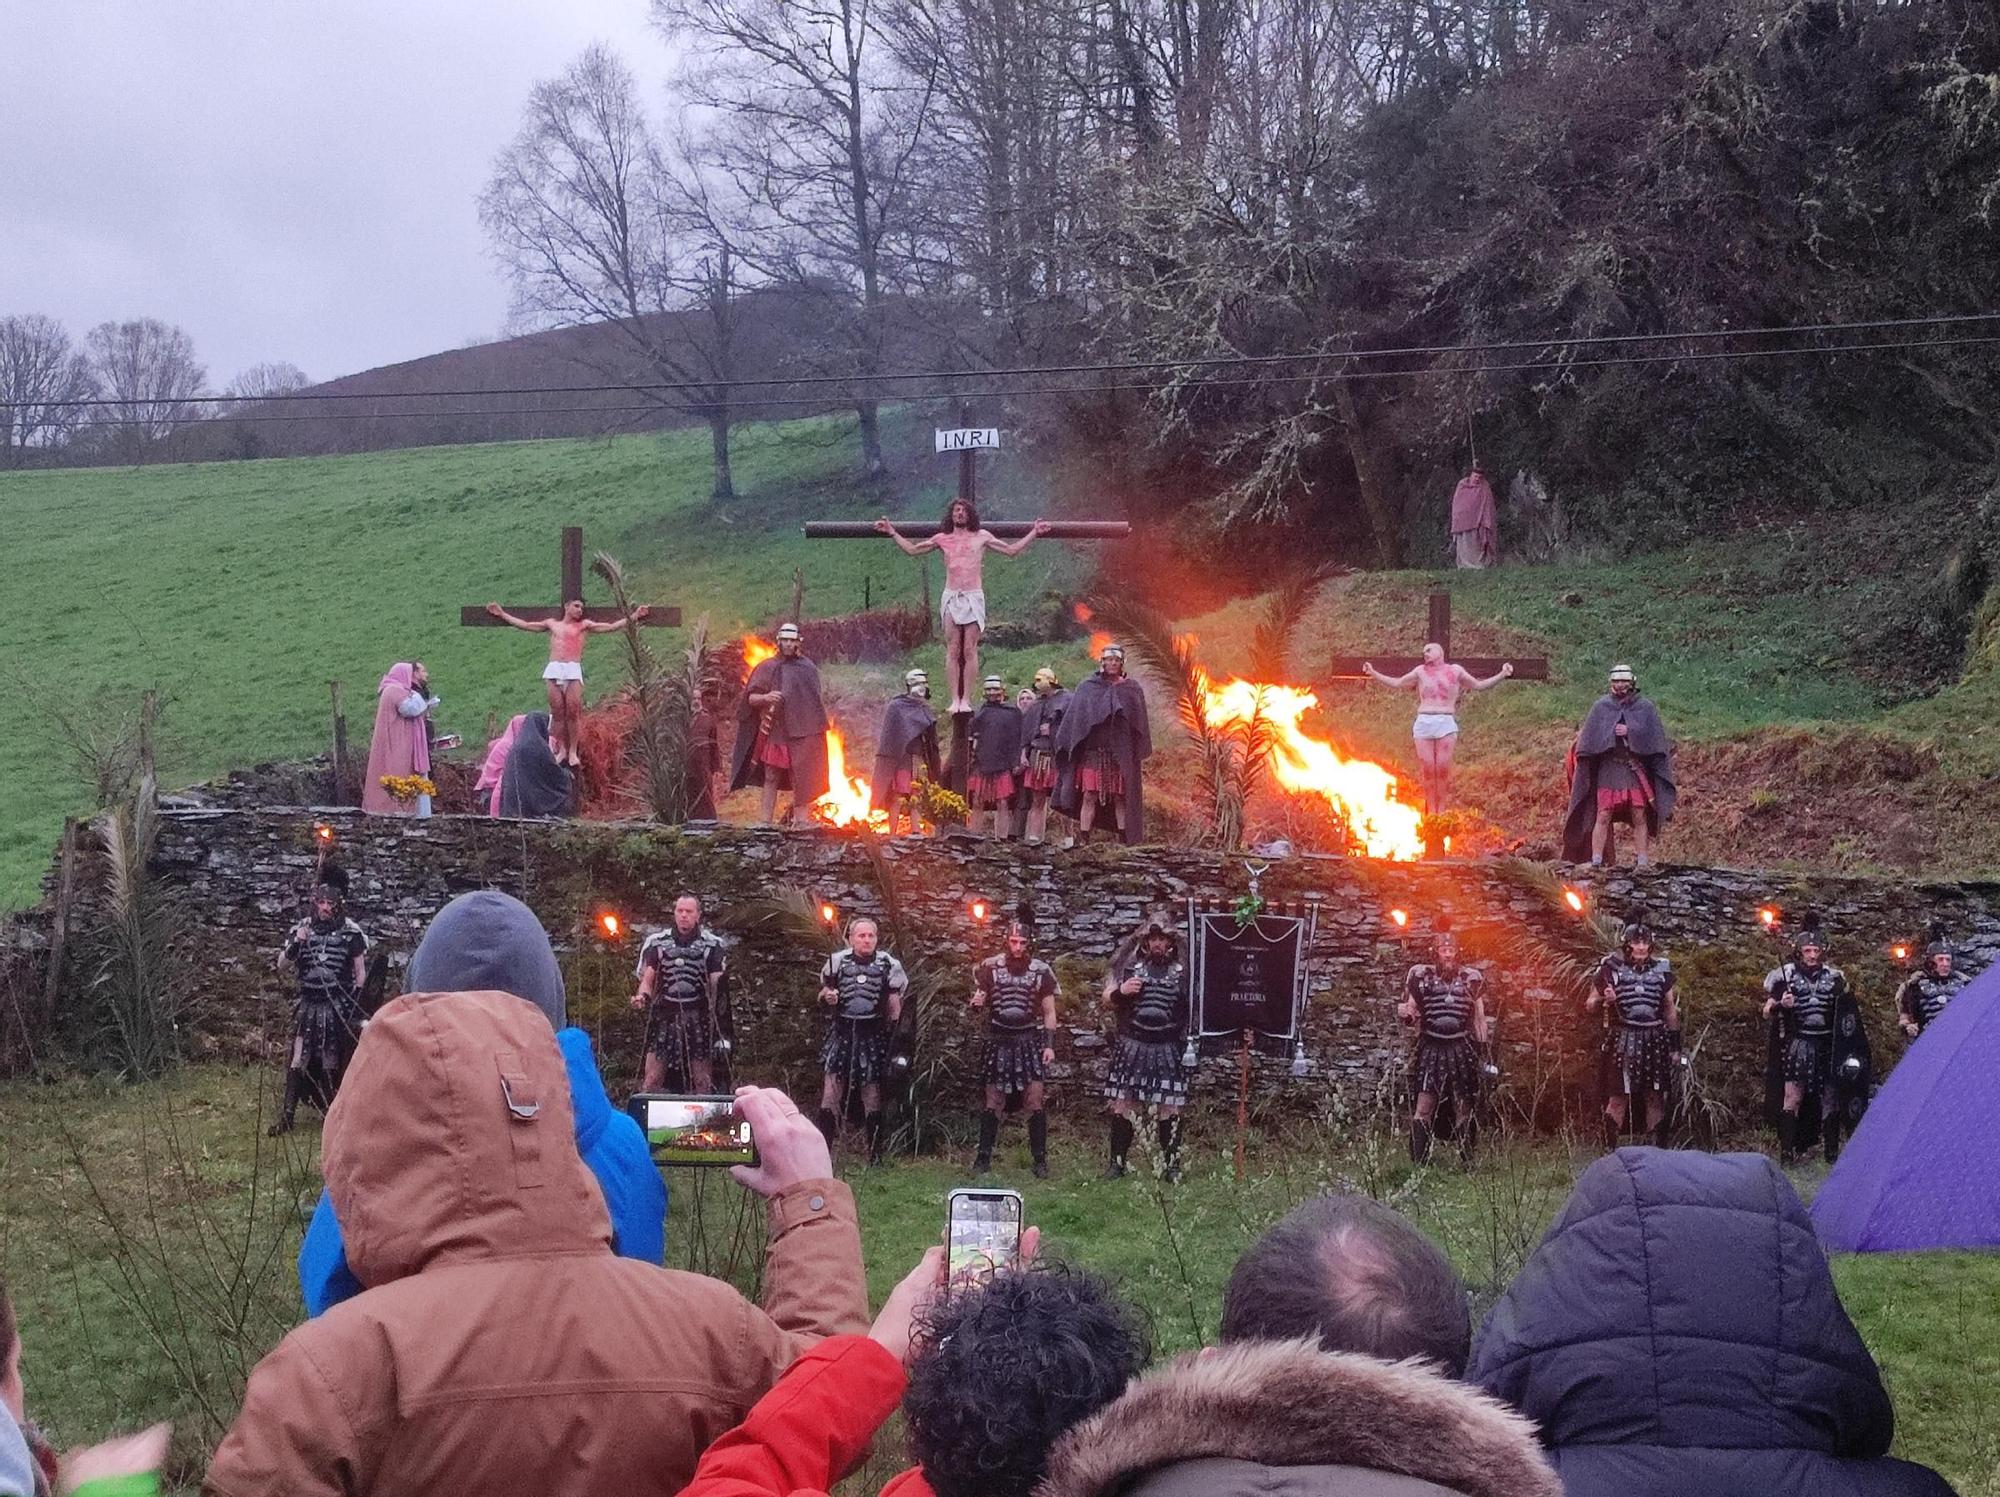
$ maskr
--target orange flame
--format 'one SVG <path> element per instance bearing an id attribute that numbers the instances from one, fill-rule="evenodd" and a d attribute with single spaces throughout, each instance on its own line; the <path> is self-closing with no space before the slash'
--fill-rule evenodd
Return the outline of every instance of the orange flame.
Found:
<path id="1" fill-rule="evenodd" d="M 1104 649 L 1112 643 L 1112 636 L 1108 633 L 1100 631 L 1093 631 L 1088 641 L 1088 655 L 1090 659 L 1096 660 L 1101 656 Z"/>
<path id="2" fill-rule="evenodd" d="M 823 902 L 818 909 L 822 922 L 831 925 L 836 922 L 838 913 L 834 905 Z"/>
<path id="3" fill-rule="evenodd" d="M 1899 962 L 1906 960 L 1909 953 L 1908 945 L 1898 944 L 1891 947 L 1891 954 L 1894 959 Z"/>
<path id="4" fill-rule="evenodd" d="M 1080 623 L 1090 623 L 1094 617 L 1094 611 L 1086 602 L 1078 601 L 1073 606 L 1073 616 Z"/>
<path id="5" fill-rule="evenodd" d="M 1399 927 L 1407 927 L 1410 915 L 1404 910 L 1399 908 L 1390 910 L 1390 918 Z"/>
<path id="6" fill-rule="evenodd" d="M 843 734 L 834 727 L 826 731 L 826 744 L 829 790 L 812 804 L 810 813 L 815 820 L 830 826 L 859 826 L 886 833 L 889 827 L 886 813 L 870 810 L 871 788 L 868 779 L 847 774 Z"/>
<path id="7" fill-rule="evenodd" d="M 315 825 L 313 829 L 314 835 L 319 842 L 329 844 L 334 840 L 335 834 L 332 827 L 323 823 Z"/>
<path id="8" fill-rule="evenodd" d="M 622 924 L 618 916 L 614 913 L 606 912 L 599 917 L 599 924 L 604 934 L 609 938 L 615 940 L 620 937 L 622 930 Z"/>
<path id="9" fill-rule="evenodd" d="M 977 922 L 983 922 L 987 919 L 988 911 L 988 905 L 984 899 L 975 899 L 970 902 L 969 908 L 972 919 Z"/>
<path id="10" fill-rule="evenodd" d="M 1583 896 L 1575 889 L 1566 887 L 1563 891 L 1564 901 L 1573 912 L 1580 914 L 1584 912 L 1585 904 Z"/>
<path id="11" fill-rule="evenodd" d="M 746 679 L 749 673 L 764 661 L 775 657 L 778 653 L 777 646 L 773 643 L 754 636 L 745 635 L 742 642 L 743 668 Z"/>
<path id="12" fill-rule="evenodd" d="M 1378 763 L 1344 757 L 1332 744 L 1303 730 L 1299 719 L 1319 702 L 1310 690 L 1282 685 L 1262 685 L 1234 678 L 1218 687 L 1204 675 L 1201 681 L 1204 698 L 1204 717 L 1212 728 L 1247 721 L 1256 713 L 1261 693 L 1263 716 L 1275 735 L 1270 767 L 1277 782 L 1290 792 L 1323 796 L 1368 856 L 1408 861 L 1422 857 L 1421 811 L 1396 799 L 1398 779 Z"/>
<path id="13" fill-rule="evenodd" d="M 1764 906 L 1759 909 L 1757 913 L 1759 921 L 1768 929 L 1774 928 L 1778 924 L 1779 913 L 1774 907 Z"/>

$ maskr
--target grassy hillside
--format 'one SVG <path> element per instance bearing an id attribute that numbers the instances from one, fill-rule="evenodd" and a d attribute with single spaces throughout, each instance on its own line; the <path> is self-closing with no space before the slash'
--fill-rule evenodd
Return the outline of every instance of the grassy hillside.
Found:
<path id="1" fill-rule="evenodd" d="M 377 678 L 397 659 L 423 658 L 443 699 L 441 726 L 480 743 L 487 719 L 540 706 L 545 642 L 507 629 L 460 629 L 461 603 L 555 601 L 558 528 L 583 524 L 587 551 L 607 550 L 624 561 L 639 598 L 679 604 L 690 621 L 705 613 L 720 634 L 763 623 L 789 605 L 794 567 L 806 569 L 808 615 L 859 610 L 867 582 L 876 601 L 918 602 L 922 569 L 885 542 L 807 542 L 797 529 L 802 518 L 936 513 L 954 472 L 929 452 L 929 431 L 891 422 L 897 479 L 865 492 L 853 479 L 852 424 L 828 419 L 745 429 L 735 450 L 741 500 L 719 512 L 710 506 L 707 433 L 424 449 L 334 458 L 0 475 L 0 596 L 12 600 L 11 711 L 0 719 L 0 909 L 32 900 L 65 814 L 84 804 L 69 750 L 35 703 L 55 700 L 79 718 L 131 712 L 139 692 L 156 687 L 170 703 L 160 746 L 162 783 L 191 782 L 234 766 L 323 750 L 330 740 L 329 680 L 344 683 L 355 743 L 366 745 Z M 1087 562 L 1046 541 L 1016 561 L 996 561 L 986 573 L 993 616 L 1005 617 L 1053 585 L 1075 585 Z M 1007 453 L 983 461 L 982 489 L 991 513 L 1031 518 L 1043 500 L 1022 462 Z M 619 679 L 616 645 L 599 640 L 585 660 L 594 695 Z"/>

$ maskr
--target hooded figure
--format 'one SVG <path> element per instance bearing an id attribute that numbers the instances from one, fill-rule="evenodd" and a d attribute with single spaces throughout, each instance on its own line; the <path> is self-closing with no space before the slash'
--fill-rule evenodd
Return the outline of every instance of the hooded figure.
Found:
<path id="1" fill-rule="evenodd" d="M 202 1490 L 225 1497 L 267 1494 L 624 1493 L 668 1497 L 689 1481 L 701 1450 L 732 1426 L 795 1358 L 825 1336 L 863 1330 L 867 1307 L 851 1193 L 834 1179 L 804 1179 L 768 1197 L 767 1315 L 722 1281 L 615 1257 L 603 1195 L 576 1150 L 570 1086 L 562 1054 L 543 1014 L 509 993 L 404 994 L 372 1021 L 324 1132 L 323 1173 L 365 1293 L 292 1331 L 250 1374 L 240 1414 L 215 1453 Z"/>
<path id="2" fill-rule="evenodd" d="M 495 817 L 500 815 L 500 788 L 505 766 L 513 745 L 526 719 L 526 714 L 513 716 L 503 733 L 489 744 L 480 773 L 475 783 L 475 794 L 485 794 L 487 815 Z"/>
<path id="3" fill-rule="evenodd" d="M 1867 1349 L 1841 1304 L 1811 1222 L 1784 1175 L 1766 1156 L 1627 1148 L 1592 1163 L 1549 1231 L 1480 1328 L 1466 1378 L 1534 1420 L 1571 1497 L 1950 1497 L 1950 1486 L 1926 1468 L 1886 1457 L 1895 1431 L 1891 1401 Z"/>
<path id="4" fill-rule="evenodd" d="M 1481 569 L 1497 563 L 1497 511 L 1494 493 L 1480 462 L 1475 459 L 1469 472 L 1456 486 L 1451 503 L 1451 528 L 1455 562 L 1459 569 Z"/>
<path id="5" fill-rule="evenodd" d="M 1143 763 L 1152 751 L 1144 690 L 1124 672 L 1124 650 L 1113 644 L 1104 650 L 1100 670 L 1083 680 L 1072 694 L 1053 738 L 1059 778 L 1051 803 L 1058 812 L 1078 817 L 1081 830 L 1087 834 L 1093 825 L 1098 802 L 1107 801 L 1116 806 L 1123 842 L 1133 846 L 1144 841 Z"/>
<path id="6" fill-rule="evenodd" d="M 663 1256 L 667 1192 L 637 1122 L 613 1108 L 598 1071 L 588 1032 L 567 1026 L 565 981 L 545 931 L 529 907 L 504 893 L 488 890 L 459 895 L 434 918 L 407 967 L 406 990 L 439 993 L 496 990 L 513 994 L 541 1012 L 554 1032 L 567 1072 L 577 1151 L 595 1176 L 610 1216 L 616 1253 L 658 1265 Z M 330 1191 L 323 1191 L 301 1246 L 298 1267 L 307 1314 L 315 1316 L 360 1292 L 363 1286 L 349 1267 Z"/>
<path id="7" fill-rule="evenodd" d="M 871 809 L 893 814 L 898 800 L 910 794 L 915 782 L 915 763 L 920 758 L 928 776 L 934 782 L 940 778 L 940 757 L 936 731 L 937 717 L 929 703 L 927 673 L 914 669 L 906 673 L 904 692 L 890 699 L 886 707 L 880 729 L 871 785 Z"/>
<path id="8" fill-rule="evenodd" d="M 1630 667 L 1618 666 L 1612 673 L 1612 687 L 1592 705 L 1573 745 L 1568 807 L 1562 837 L 1562 859 L 1577 864 L 1602 858 L 1603 849 L 1592 840 L 1600 821 L 1628 820 L 1643 826 L 1649 843 L 1672 817 L 1677 795 L 1672 766 L 1672 749 L 1655 703 L 1641 695 Z"/>
<path id="9" fill-rule="evenodd" d="M 789 622 L 778 629 L 779 654 L 760 662 L 750 673 L 738 701 L 737 722 L 729 788 L 732 792 L 751 784 L 764 785 L 770 776 L 777 785 L 790 789 L 800 813 L 829 790 L 825 737 L 829 724 L 816 665 L 802 653 L 800 630 Z M 780 700 L 753 704 L 751 697 L 780 692 Z"/>
<path id="10" fill-rule="evenodd" d="M 1004 682 L 997 676 L 988 676 L 983 685 L 983 703 L 974 714 L 969 731 L 971 759 L 967 782 L 967 799 L 976 817 L 983 812 L 992 812 L 994 834 L 1003 835 L 1007 829 L 1023 745 L 1023 719 L 1020 709 L 1006 701 Z"/>
<path id="11" fill-rule="evenodd" d="M 39 1471 L 24 1436 L 8 1408 L 0 1403 L 0 1497 L 37 1497 Z"/>
<path id="12" fill-rule="evenodd" d="M 550 742 L 550 716 L 546 711 L 527 714 L 510 748 L 501 777 L 497 813 L 508 818 L 552 818 L 568 816 L 572 811 L 573 777 L 570 770 L 556 761 Z"/>
<path id="13" fill-rule="evenodd" d="M 394 799 L 382 785 L 383 778 L 430 774 L 429 733 L 424 716 L 433 704 L 415 684 L 414 664 L 400 661 L 378 682 L 378 703 L 362 791 L 362 809 L 370 814 L 391 815 L 427 814 L 427 804 L 413 808 Z"/>

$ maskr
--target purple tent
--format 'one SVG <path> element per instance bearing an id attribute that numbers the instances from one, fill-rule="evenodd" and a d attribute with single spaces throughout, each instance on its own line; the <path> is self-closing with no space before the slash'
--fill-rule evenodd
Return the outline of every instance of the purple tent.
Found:
<path id="1" fill-rule="evenodd" d="M 1831 1251 L 1878 1252 L 2000 1248 L 2000 1111 L 1995 1108 L 1994 1076 L 2000 1073 L 2000 964 L 1996 964 L 1964 987 L 1895 1066 L 1810 1208 L 1821 1242 Z"/>

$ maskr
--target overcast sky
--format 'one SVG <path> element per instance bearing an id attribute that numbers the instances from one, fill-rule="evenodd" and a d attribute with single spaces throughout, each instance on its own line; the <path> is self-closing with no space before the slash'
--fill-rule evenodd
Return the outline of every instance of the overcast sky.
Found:
<path id="1" fill-rule="evenodd" d="M 257 361 L 290 360 L 317 380 L 438 351 L 502 330 L 508 296 L 487 255 L 474 204 L 494 157 L 514 132 L 530 86 L 561 69 L 595 39 L 611 42 L 651 87 L 664 83 L 669 56 L 646 24 L 646 0 L 0 0 L 0 315 L 35 311 L 59 318 L 76 338 L 99 321 L 151 314 L 186 328 L 215 388 Z"/>

